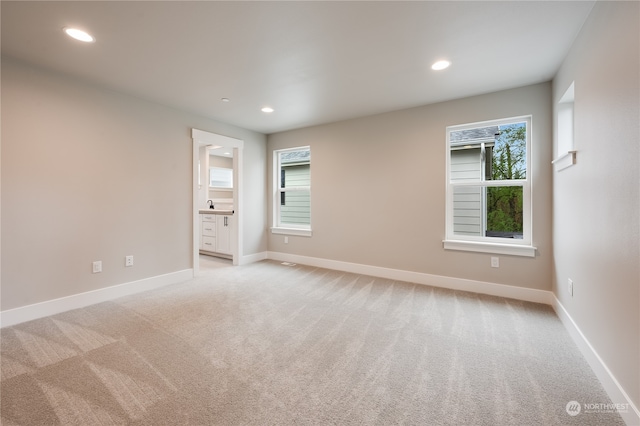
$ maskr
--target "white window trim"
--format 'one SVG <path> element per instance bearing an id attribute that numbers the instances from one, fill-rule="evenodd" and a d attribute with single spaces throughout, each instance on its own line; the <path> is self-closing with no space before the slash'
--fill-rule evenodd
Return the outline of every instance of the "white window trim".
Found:
<path id="1" fill-rule="evenodd" d="M 577 151 L 571 150 L 551 162 L 555 167 L 555 171 L 560 171 L 572 166 L 576 164 L 576 155 Z"/>
<path id="2" fill-rule="evenodd" d="M 271 228 L 272 234 L 279 234 L 297 236 L 301 236 L 312 237 L 312 230 L 308 229 L 288 227 L 275 227 L 275 226 Z"/>
<path id="3" fill-rule="evenodd" d="M 535 257 L 537 248 L 530 245 L 519 245 L 511 244 L 491 243 L 475 241 L 447 240 L 443 240 L 443 247 L 448 250 L 469 251 L 475 252 L 497 254 L 531 257 Z"/>
<path id="4" fill-rule="evenodd" d="M 446 236 L 443 242 L 444 249 L 532 257 L 536 255 L 537 248 L 532 245 L 533 228 L 532 223 L 532 172 L 531 165 L 532 115 L 515 117 L 460 125 L 448 126 L 446 130 L 446 207 Z M 486 127 L 494 125 L 505 125 L 518 123 L 523 121 L 527 123 L 526 142 L 526 156 L 527 170 L 526 179 L 507 181 L 481 181 L 473 180 L 463 181 L 457 180 L 455 185 L 451 184 L 450 168 L 451 164 L 450 132 L 482 127 Z M 506 186 L 523 186 L 523 239 L 455 235 L 453 231 L 453 189 L 457 186 L 479 186 L 485 187 Z"/>
<path id="5" fill-rule="evenodd" d="M 273 150 L 273 184 L 274 188 L 273 193 L 273 225 L 270 229 L 273 234 L 278 234 L 298 236 L 303 236 L 312 237 L 311 222 L 309 225 L 283 224 L 280 223 L 280 193 L 291 191 L 308 191 L 311 197 L 311 186 L 302 188 L 296 187 L 280 188 L 281 181 L 280 170 L 280 153 L 310 149 L 310 146 L 302 146 L 292 148 Z"/>

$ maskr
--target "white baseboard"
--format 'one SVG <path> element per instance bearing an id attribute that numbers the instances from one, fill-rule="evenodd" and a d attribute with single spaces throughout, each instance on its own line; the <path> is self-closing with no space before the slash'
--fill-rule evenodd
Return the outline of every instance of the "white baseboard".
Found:
<path id="1" fill-rule="evenodd" d="M 0 312 L 0 326 L 5 327 L 71 310 L 114 299 L 120 297 L 154 289 L 188 280 L 193 278 L 193 268 L 131 282 L 99 289 L 33 304 Z"/>
<path id="2" fill-rule="evenodd" d="M 269 257 L 267 257 L 267 252 L 262 252 L 258 253 L 249 255 L 245 255 L 240 258 L 239 265 L 243 265 L 260 261 L 265 260 Z"/>
<path id="3" fill-rule="evenodd" d="M 620 411 L 619 413 L 628 426 L 634 426 L 640 425 L 640 412 L 604 362 L 582 332 L 571 316 L 554 294 L 552 306 L 558 316 L 603 386 L 608 395 L 613 403 L 628 404 L 629 409 L 625 411 Z"/>
<path id="4" fill-rule="evenodd" d="M 552 305 L 553 294 L 549 291 L 526 288 L 486 282 L 428 274 L 353 263 L 269 251 L 268 259 L 290 262 L 359 274 L 402 281 L 451 289 L 491 295 L 520 300 Z"/>

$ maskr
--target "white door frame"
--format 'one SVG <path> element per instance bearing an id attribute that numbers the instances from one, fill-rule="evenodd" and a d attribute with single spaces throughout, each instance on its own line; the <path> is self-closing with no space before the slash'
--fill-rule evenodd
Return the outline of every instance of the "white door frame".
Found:
<path id="1" fill-rule="evenodd" d="M 243 205 L 242 201 L 243 187 L 243 173 L 242 169 L 243 149 L 244 141 L 226 136 L 200 130 L 193 128 L 192 133 L 193 165 L 192 163 L 193 177 L 192 186 L 193 192 L 192 197 L 193 221 L 193 258 L 192 265 L 194 277 L 199 275 L 199 260 L 200 220 L 199 211 L 202 206 L 198 206 L 199 198 L 199 191 L 198 187 L 199 177 L 198 169 L 199 155 L 199 148 L 204 145 L 218 145 L 227 147 L 233 149 L 233 177 L 234 185 L 233 189 L 234 211 L 235 209 L 231 238 L 231 246 L 234 266 L 240 264 L 240 258 L 243 252 L 242 248 L 243 222 Z"/>

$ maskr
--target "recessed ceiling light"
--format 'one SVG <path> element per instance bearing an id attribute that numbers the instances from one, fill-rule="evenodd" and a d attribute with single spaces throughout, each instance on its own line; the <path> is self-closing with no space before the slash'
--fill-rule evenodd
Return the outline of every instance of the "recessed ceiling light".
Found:
<path id="1" fill-rule="evenodd" d="M 447 68 L 450 66 L 450 62 L 445 60 L 441 60 L 434 63 L 431 68 L 434 70 L 442 70 Z"/>
<path id="2" fill-rule="evenodd" d="M 274 112 L 274 109 L 268 106 L 266 106 L 262 108 L 261 111 L 266 113 L 270 113 Z"/>
<path id="3" fill-rule="evenodd" d="M 230 99 L 228 98 L 221 98 L 221 101 L 226 103 L 230 102 Z"/>
<path id="4" fill-rule="evenodd" d="M 89 43 L 94 42 L 95 42 L 95 38 L 86 32 L 78 29 L 66 27 L 63 29 L 66 34 L 75 39 L 80 41 Z"/>
<path id="5" fill-rule="evenodd" d="M 231 153 L 230 152 L 226 152 L 223 154 L 227 155 L 231 155 Z"/>

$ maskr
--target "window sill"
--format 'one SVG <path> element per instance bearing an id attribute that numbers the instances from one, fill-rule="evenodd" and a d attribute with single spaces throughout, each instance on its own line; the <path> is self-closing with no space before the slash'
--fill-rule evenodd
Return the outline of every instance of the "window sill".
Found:
<path id="1" fill-rule="evenodd" d="M 449 250 L 467 251 L 496 254 L 530 257 L 535 257 L 537 248 L 529 245 L 504 244 L 483 242 L 460 241 L 456 240 L 443 240 L 444 249 Z"/>
<path id="2" fill-rule="evenodd" d="M 574 151 L 569 151 L 551 162 L 555 167 L 555 171 L 560 171 L 576 164 L 576 155 L 577 151 L 573 150 Z"/>
<path id="3" fill-rule="evenodd" d="M 274 234 L 279 234 L 288 235 L 301 236 L 312 237 L 312 230 L 310 229 L 295 228 L 277 227 L 272 227 L 270 231 Z"/>

